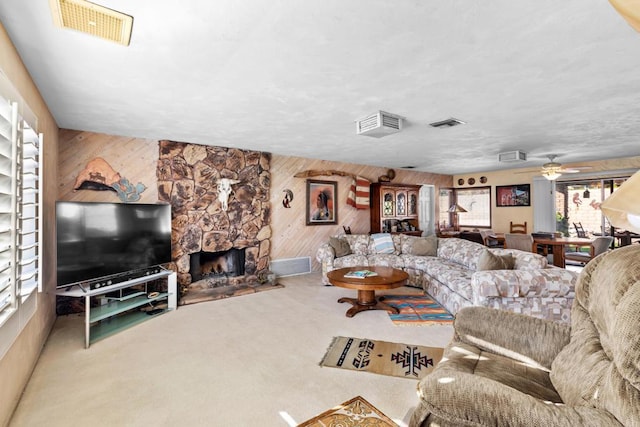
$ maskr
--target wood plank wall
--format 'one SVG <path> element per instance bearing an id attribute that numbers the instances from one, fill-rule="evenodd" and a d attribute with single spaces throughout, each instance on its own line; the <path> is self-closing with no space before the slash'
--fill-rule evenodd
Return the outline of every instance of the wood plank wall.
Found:
<path id="1" fill-rule="evenodd" d="M 65 201 L 112 202 L 121 202 L 114 191 L 74 190 L 74 184 L 78 175 L 85 167 L 89 161 L 97 157 L 102 157 L 115 171 L 135 185 L 139 182 L 143 183 L 147 188 L 141 193 L 141 199 L 136 203 L 154 203 L 158 202 L 156 171 L 158 156 L 158 141 L 138 138 L 122 137 L 98 133 L 61 129 L 59 133 L 58 195 L 58 200 Z"/>
<path id="2" fill-rule="evenodd" d="M 271 168 L 272 174 L 271 196 L 272 214 L 272 234 L 271 259 L 283 259 L 309 255 L 312 260 L 312 268 L 315 272 L 321 268 L 315 258 L 317 248 L 331 236 L 343 233 L 343 226 L 349 226 L 354 234 L 370 232 L 369 209 L 358 210 L 346 204 L 349 188 L 352 181 L 350 177 L 336 176 L 321 176 L 313 178 L 337 182 L 338 190 L 338 224 L 306 226 L 306 178 L 294 178 L 295 174 L 308 170 L 338 170 L 361 176 L 375 183 L 379 177 L 386 174 L 388 168 L 327 161 L 287 156 L 273 155 Z M 435 186 L 437 195 L 439 187 L 452 187 L 452 176 L 396 169 L 396 176 L 392 183 L 431 184 Z M 291 208 L 284 208 L 282 203 L 285 188 L 294 192 L 294 199 L 291 203 Z"/>
<path id="3" fill-rule="evenodd" d="M 387 172 L 386 168 L 279 155 L 273 155 L 271 166 L 271 185 L 270 200 L 272 209 L 271 220 L 272 235 L 270 256 L 272 260 L 308 256 L 312 258 L 312 270 L 319 270 L 320 266 L 315 259 L 317 248 L 331 236 L 342 232 L 342 225 L 350 226 L 353 233 L 369 233 L 369 209 L 358 210 L 346 204 L 351 178 L 340 176 L 321 176 L 314 179 L 336 181 L 338 186 L 338 224 L 307 226 L 305 214 L 306 198 L 306 179 L 293 177 L 296 173 L 308 170 L 337 170 L 359 175 L 374 182 Z M 141 182 L 147 187 L 139 203 L 157 203 L 156 163 L 158 158 L 158 141 L 71 130 L 59 130 L 59 175 L 58 200 L 71 201 L 95 201 L 120 202 L 115 192 L 86 190 L 73 191 L 73 187 L 79 172 L 95 157 L 102 157 L 118 172 L 133 183 Z M 436 194 L 439 187 L 453 185 L 452 176 L 397 169 L 393 183 L 430 184 L 436 186 Z M 293 191 L 294 197 L 290 208 L 283 208 L 284 189 Z"/>

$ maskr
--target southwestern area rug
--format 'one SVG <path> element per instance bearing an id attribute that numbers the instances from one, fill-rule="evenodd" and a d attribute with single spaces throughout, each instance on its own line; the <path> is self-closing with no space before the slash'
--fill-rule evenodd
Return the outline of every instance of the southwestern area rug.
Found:
<path id="1" fill-rule="evenodd" d="M 399 309 L 399 314 L 389 313 L 390 318 L 395 325 L 405 326 L 408 325 L 418 326 L 433 325 L 449 325 L 453 323 L 454 317 L 443 307 L 428 295 L 384 295 L 384 302 Z"/>
<path id="2" fill-rule="evenodd" d="M 443 348 L 404 344 L 373 340 L 340 336 L 334 338 L 321 362 L 320 366 L 346 369 L 419 380 L 432 371 L 437 364 L 442 359 Z"/>
<path id="3" fill-rule="evenodd" d="M 321 414 L 313 418 L 298 425 L 297 427 L 335 427 L 339 426 L 360 427 L 398 427 L 395 423 L 362 397 L 358 396 Z"/>

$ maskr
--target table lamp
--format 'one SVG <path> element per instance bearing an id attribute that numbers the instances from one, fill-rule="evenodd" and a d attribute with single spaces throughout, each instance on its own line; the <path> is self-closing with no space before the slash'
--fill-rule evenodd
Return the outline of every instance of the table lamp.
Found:
<path id="1" fill-rule="evenodd" d="M 453 213 L 453 228 L 455 231 L 459 231 L 458 220 L 458 214 L 467 212 L 468 211 L 456 203 L 454 203 L 448 210 L 448 212 Z"/>
<path id="2" fill-rule="evenodd" d="M 640 170 L 628 179 L 603 202 L 600 207 L 602 212 L 609 220 L 613 226 L 619 228 L 637 233 L 640 233 Z"/>

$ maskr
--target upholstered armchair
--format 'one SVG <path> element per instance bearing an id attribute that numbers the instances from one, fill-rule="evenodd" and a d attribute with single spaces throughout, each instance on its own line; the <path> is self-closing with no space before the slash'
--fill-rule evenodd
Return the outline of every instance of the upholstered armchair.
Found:
<path id="1" fill-rule="evenodd" d="M 410 426 L 541 426 L 640 426 L 640 245 L 632 245 L 602 254 L 586 265 L 578 280 L 570 325 L 547 321 L 510 312 L 480 307 L 469 307 L 458 312 L 454 323 L 455 333 L 435 371 L 421 380 L 418 386 L 419 403 L 412 415 Z"/>

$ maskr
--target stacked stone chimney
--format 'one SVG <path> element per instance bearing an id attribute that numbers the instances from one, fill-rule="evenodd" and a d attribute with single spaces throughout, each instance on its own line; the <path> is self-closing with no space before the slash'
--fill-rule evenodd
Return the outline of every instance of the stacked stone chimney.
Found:
<path id="1" fill-rule="evenodd" d="M 170 203 L 172 207 L 172 258 L 177 275 L 179 286 L 184 296 L 192 283 L 189 258 L 191 254 L 202 251 L 209 252 L 222 252 L 232 248 L 245 249 L 245 276 L 234 279 L 233 283 L 256 280 L 257 275 L 268 270 L 271 231 L 269 198 L 271 154 L 230 148 L 197 145 L 164 140 L 159 142 L 159 158 L 157 172 L 159 201 Z M 232 185 L 233 191 L 228 200 L 228 210 L 224 211 L 218 198 L 216 181 L 221 178 L 237 179 L 241 182 Z"/>

